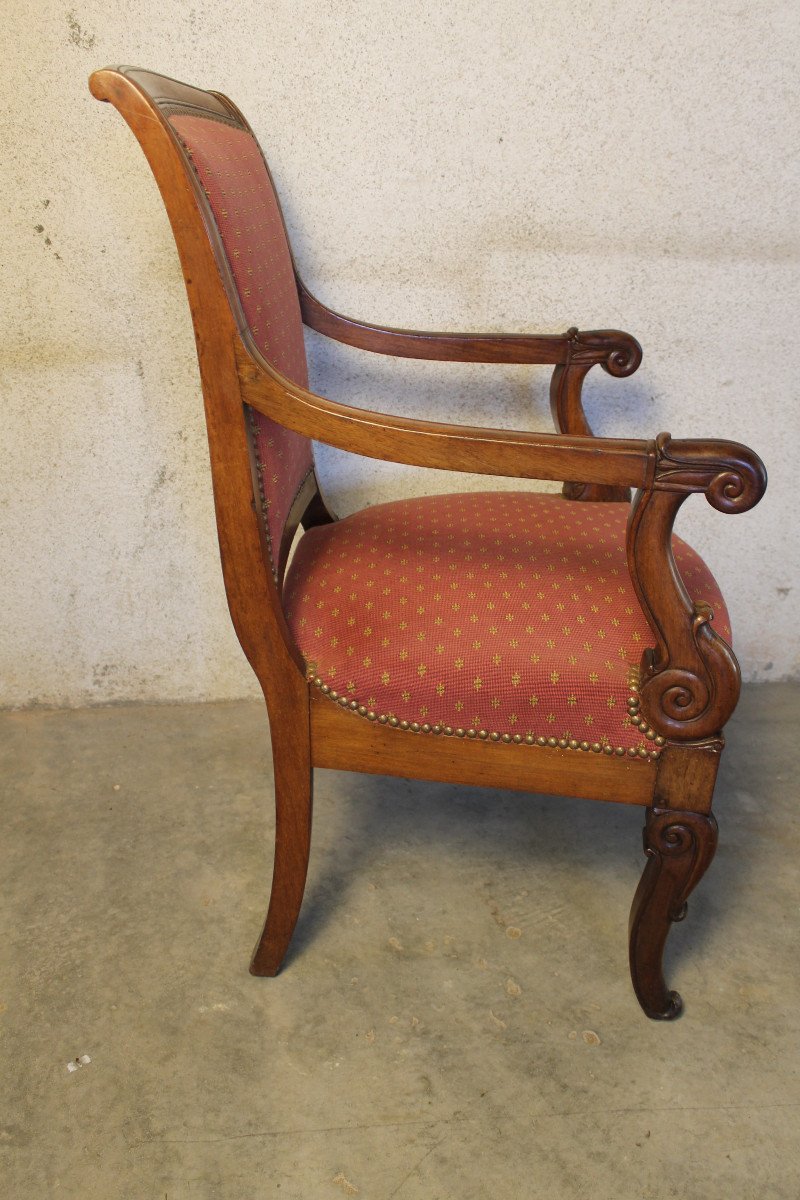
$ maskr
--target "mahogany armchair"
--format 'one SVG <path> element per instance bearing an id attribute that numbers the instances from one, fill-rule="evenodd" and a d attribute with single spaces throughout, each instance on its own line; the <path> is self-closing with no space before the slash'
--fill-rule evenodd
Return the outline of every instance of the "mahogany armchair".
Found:
<path id="1" fill-rule="evenodd" d="M 112 102 L 133 130 L 153 170 L 174 231 L 194 322 L 206 415 L 223 575 L 234 628 L 266 698 L 271 732 L 277 814 L 273 879 L 268 915 L 250 967 L 256 976 L 278 973 L 299 915 L 309 856 L 314 766 L 582 797 L 644 806 L 646 866 L 634 899 L 629 926 L 630 965 L 635 994 L 648 1017 L 670 1019 L 681 1012 L 681 999 L 663 981 L 662 954 L 670 924 L 685 914 L 687 898 L 713 859 L 718 831 L 711 807 L 725 724 L 736 706 L 740 683 L 724 602 L 706 564 L 671 531 L 686 496 L 699 492 L 721 513 L 745 512 L 762 497 L 767 481 L 761 460 L 743 445 L 720 440 L 594 438 L 580 403 L 583 380 L 594 365 L 623 378 L 639 367 L 641 348 L 630 335 L 615 331 L 514 336 L 410 332 L 355 322 L 326 308 L 308 292 L 297 274 L 269 171 L 250 127 L 229 99 L 135 68 L 96 71 L 89 84 L 95 98 Z M 398 418 L 329 401 L 308 390 L 302 323 L 329 337 L 376 353 L 439 360 L 553 365 L 551 400 L 557 434 L 517 432 Z M 423 467 L 564 482 L 563 496 L 528 491 L 428 497 L 374 506 L 338 521 L 326 506 L 314 468 L 311 438 L 360 455 Z"/>

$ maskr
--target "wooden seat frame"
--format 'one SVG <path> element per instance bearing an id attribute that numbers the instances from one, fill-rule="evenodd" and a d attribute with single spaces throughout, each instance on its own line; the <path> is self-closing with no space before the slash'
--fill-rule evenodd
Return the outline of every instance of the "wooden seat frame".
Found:
<path id="1" fill-rule="evenodd" d="M 594 438 L 581 405 L 582 381 L 596 364 L 618 378 L 631 375 L 639 366 L 642 351 L 633 337 L 617 330 L 540 336 L 417 332 L 356 322 L 325 307 L 296 276 L 303 320 L 308 327 L 354 347 L 387 355 L 445 361 L 552 365 L 551 403 L 557 434 L 530 433 L 461 426 L 396 417 L 332 402 L 286 379 L 263 357 L 253 341 L 205 194 L 162 108 L 170 105 L 250 127 L 229 99 L 140 70 L 120 67 L 94 72 L 89 85 L 95 98 L 113 103 L 133 130 L 152 168 L 172 224 L 194 321 L 208 432 L 214 497 L 226 594 L 236 634 L 265 695 L 271 731 L 277 816 L 274 867 L 268 914 L 250 966 L 256 976 L 278 973 L 301 908 L 309 857 L 314 766 L 589 798 L 645 806 L 644 847 L 647 861 L 632 907 L 628 932 L 633 988 L 646 1015 L 667 1020 L 681 1013 L 681 998 L 664 983 L 662 955 L 670 924 L 685 914 L 687 898 L 713 859 L 718 829 L 711 808 L 725 725 L 738 700 L 741 674 L 731 648 L 710 628 L 708 606 L 692 603 L 676 568 L 670 543 L 675 516 L 688 495 L 701 492 L 720 513 L 744 512 L 760 501 L 767 478 L 760 458 L 741 444 L 720 440 Z M 291 508 L 273 573 L 260 516 L 246 406 L 309 438 L 370 458 L 460 472 L 564 481 L 564 494 L 576 504 L 632 499 L 626 540 L 630 577 L 654 639 L 642 656 L 639 698 L 632 698 L 630 716 L 661 748 L 657 758 L 575 753 L 566 742 L 553 739 L 532 748 L 500 740 L 429 736 L 425 726 L 380 724 L 373 713 L 353 713 L 346 698 L 334 703 L 312 685 L 281 608 L 281 582 L 295 531 L 334 521 L 312 471 Z"/>

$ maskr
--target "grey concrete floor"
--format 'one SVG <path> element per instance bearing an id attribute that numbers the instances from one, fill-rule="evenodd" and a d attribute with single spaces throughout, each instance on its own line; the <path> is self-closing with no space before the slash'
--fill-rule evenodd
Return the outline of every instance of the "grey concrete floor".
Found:
<path id="1" fill-rule="evenodd" d="M 642 865 L 640 809 L 318 771 L 314 852 L 304 911 L 287 966 L 275 980 L 250 978 L 246 964 L 265 909 L 271 846 L 271 778 L 265 713 L 253 703 L 4 714 L 0 719 L 3 827 L 0 1156 L 3 1196 L 229 1200 L 356 1196 L 379 1200 L 511 1198 L 797 1198 L 800 1193 L 800 1027 L 797 938 L 800 895 L 798 828 L 800 687 L 748 687 L 731 726 L 717 793 L 721 849 L 668 948 L 669 979 L 685 995 L 686 1015 L 674 1025 L 647 1022 L 633 998 L 626 964 L 626 915 Z M 69 1073 L 66 1063 L 86 1053 L 92 1061 Z"/>

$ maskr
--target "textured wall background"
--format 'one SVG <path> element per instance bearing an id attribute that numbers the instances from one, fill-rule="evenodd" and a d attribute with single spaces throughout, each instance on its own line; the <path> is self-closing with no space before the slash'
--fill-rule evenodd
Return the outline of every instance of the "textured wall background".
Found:
<path id="1" fill-rule="evenodd" d="M 738 649 L 748 678 L 782 678 L 800 671 L 797 598 L 800 581 L 792 470 L 798 446 L 797 81 L 800 11 L 791 0 L 760 0 L 760 4 L 592 0 L 500 0 L 454 3 L 252 0 L 38 3 L 33 12 L 18 1 L 15 41 L 5 60 L 3 207 L 7 238 L 0 268 L 2 406 L 0 702 L 16 705 L 242 696 L 256 690 L 229 625 L 217 560 L 204 434 L 189 316 L 167 221 L 141 152 L 116 112 L 90 98 L 85 79 L 93 67 L 128 61 L 230 93 L 252 120 L 274 170 L 304 276 L 326 302 L 355 316 L 414 327 L 560 330 L 569 325 L 627 328 L 644 343 L 645 363 L 631 381 L 589 375 L 586 404 L 597 431 L 607 435 L 725 436 L 750 443 L 763 455 L 772 478 L 766 500 L 751 515 L 726 519 L 696 498 L 686 504 L 679 530 L 707 556 L 729 598 Z M 373 407 L 480 423 L 547 428 L 547 370 L 399 363 L 326 347 L 310 345 L 317 389 Z M 467 477 L 431 477 L 322 450 L 319 468 L 339 512 L 408 492 L 472 487 Z"/>

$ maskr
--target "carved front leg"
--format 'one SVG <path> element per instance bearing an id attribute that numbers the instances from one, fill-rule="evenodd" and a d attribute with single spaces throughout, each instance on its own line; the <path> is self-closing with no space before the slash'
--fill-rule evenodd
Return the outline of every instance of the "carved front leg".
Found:
<path id="1" fill-rule="evenodd" d="M 634 990 L 645 1013 L 649 1018 L 669 1020 L 679 1016 L 682 1010 L 682 1000 L 678 993 L 667 989 L 663 976 L 662 957 L 671 922 L 684 919 L 688 897 L 712 861 L 717 845 L 717 824 L 713 815 L 676 810 L 648 808 L 644 834 L 644 847 L 648 860 L 633 901 L 629 927 L 630 968 Z"/>

